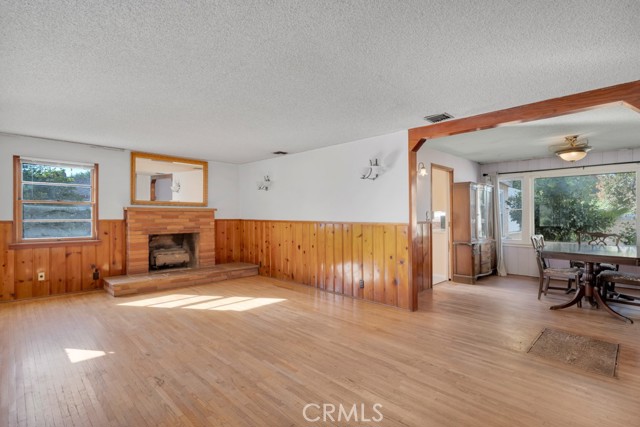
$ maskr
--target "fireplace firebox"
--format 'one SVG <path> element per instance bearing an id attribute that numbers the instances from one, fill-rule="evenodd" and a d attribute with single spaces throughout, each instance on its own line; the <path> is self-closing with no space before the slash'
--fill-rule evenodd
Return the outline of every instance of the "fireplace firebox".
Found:
<path id="1" fill-rule="evenodd" d="M 149 270 L 159 270 L 175 268 L 183 268 L 198 266 L 197 252 L 199 233 L 176 233 L 174 234 L 159 234 L 149 235 Z"/>

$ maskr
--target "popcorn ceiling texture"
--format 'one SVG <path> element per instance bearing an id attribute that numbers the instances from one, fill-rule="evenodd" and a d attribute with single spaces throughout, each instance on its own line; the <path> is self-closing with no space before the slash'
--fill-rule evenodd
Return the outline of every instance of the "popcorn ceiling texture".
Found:
<path id="1" fill-rule="evenodd" d="M 0 0 L 0 131 L 25 134 L 229 162 L 243 163 L 268 158 L 277 150 L 298 152 L 424 125 L 421 116 L 445 111 L 461 117 L 639 79 L 640 63 L 640 2 L 636 1 L 392 1 L 388 0 L 316 1 L 155 1 Z"/>

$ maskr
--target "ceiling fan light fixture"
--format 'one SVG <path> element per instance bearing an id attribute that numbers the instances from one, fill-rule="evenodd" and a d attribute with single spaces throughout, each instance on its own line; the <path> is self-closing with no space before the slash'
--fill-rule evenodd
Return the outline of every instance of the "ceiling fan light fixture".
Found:
<path id="1" fill-rule="evenodd" d="M 578 161 L 586 157 L 587 153 L 592 148 L 588 147 L 573 147 L 563 150 L 557 151 L 556 154 L 558 156 L 563 160 L 570 162 Z"/>
<path id="2" fill-rule="evenodd" d="M 570 162 L 573 162 L 581 160 L 586 157 L 588 151 L 592 150 L 585 139 L 582 143 L 577 141 L 578 135 L 564 137 L 565 141 L 569 146 L 556 151 L 555 154 L 563 160 Z"/>

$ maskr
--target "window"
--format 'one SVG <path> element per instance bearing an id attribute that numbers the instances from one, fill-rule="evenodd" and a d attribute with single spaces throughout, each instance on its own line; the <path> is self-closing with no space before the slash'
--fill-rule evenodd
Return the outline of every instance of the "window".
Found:
<path id="1" fill-rule="evenodd" d="M 638 201 L 636 195 L 639 178 L 637 165 L 624 165 L 620 164 L 530 172 L 510 175 L 501 175 L 499 180 L 501 227 L 502 240 L 509 245 L 530 245 L 529 237 L 533 234 L 542 234 L 547 241 L 567 241 L 572 242 L 578 240 L 575 232 L 579 230 L 620 234 L 624 244 L 635 245 L 637 241 L 637 223 Z"/>
<path id="2" fill-rule="evenodd" d="M 535 234 L 543 234 L 546 240 L 557 241 L 576 241 L 575 230 L 595 231 L 620 234 L 625 244 L 636 244 L 636 172 L 621 172 L 571 176 L 543 177 L 534 179 L 534 224 Z"/>
<path id="3" fill-rule="evenodd" d="M 16 242 L 77 239 L 84 240 L 97 239 L 97 214 L 96 210 L 98 165 L 76 164 L 16 157 L 14 159 L 15 187 L 15 210 Z"/>
<path id="4" fill-rule="evenodd" d="M 500 202 L 502 208 L 500 212 L 501 218 L 503 239 L 519 241 L 522 240 L 523 220 L 523 212 L 522 208 L 523 204 L 522 183 L 522 179 L 500 180 Z"/>

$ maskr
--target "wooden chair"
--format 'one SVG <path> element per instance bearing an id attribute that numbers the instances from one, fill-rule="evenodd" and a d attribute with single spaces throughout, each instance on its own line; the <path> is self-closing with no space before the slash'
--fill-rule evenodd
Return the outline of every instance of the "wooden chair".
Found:
<path id="1" fill-rule="evenodd" d="M 613 246 L 619 247 L 622 236 L 612 233 L 592 232 L 579 230 L 574 233 L 576 233 L 578 245 L 585 244 L 590 245 Z M 598 263 L 595 267 L 595 274 L 608 270 L 618 270 L 620 266 L 607 263 Z M 584 262 L 580 261 L 570 261 L 570 266 L 573 267 L 584 268 Z"/>
<path id="2" fill-rule="evenodd" d="M 579 286 L 581 277 L 583 273 L 581 269 L 576 267 L 562 268 L 555 268 L 549 267 L 547 262 L 542 256 L 542 251 L 544 247 L 544 237 L 541 235 L 532 235 L 531 241 L 536 254 L 536 258 L 539 271 L 539 279 L 538 300 L 543 292 L 546 296 L 549 289 L 564 290 L 568 294 L 572 289 L 572 283 L 576 283 L 576 287 Z M 567 287 L 556 287 L 550 286 L 550 279 L 567 280 Z M 581 302 L 578 302 L 578 306 L 581 307 Z"/>
<path id="3" fill-rule="evenodd" d="M 610 270 L 600 272 L 597 277 L 597 287 L 604 301 L 608 301 L 626 304 L 636 305 L 640 306 L 640 297 L 620 293 L 616 291 L 616 284 L 620 288 L 633 289 L 640 290 L 640 274 Z M 616 313 L 619 316 L 633 324 L 631 319 Z"/>

